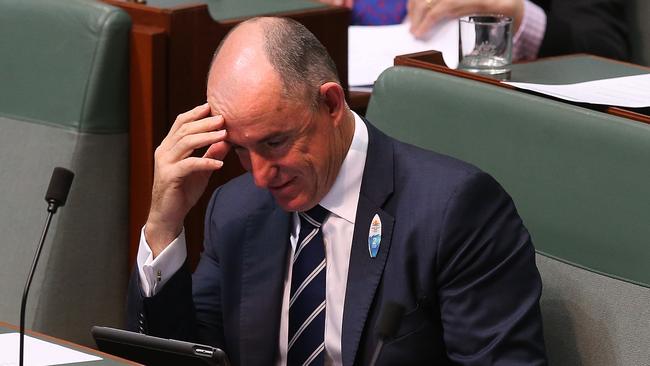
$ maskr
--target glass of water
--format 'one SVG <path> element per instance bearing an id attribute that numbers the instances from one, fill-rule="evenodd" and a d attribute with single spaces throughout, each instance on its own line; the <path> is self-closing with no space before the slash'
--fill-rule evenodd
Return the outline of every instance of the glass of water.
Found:
<path id="1" fill-rule="evenodd" d="M 459 18 L 459 69 L 489 76 L 499 79 L 508 79 L 510 75 L 510 67 L 512 59 L 512 18 L 497 14 L 475 14 Z"/>

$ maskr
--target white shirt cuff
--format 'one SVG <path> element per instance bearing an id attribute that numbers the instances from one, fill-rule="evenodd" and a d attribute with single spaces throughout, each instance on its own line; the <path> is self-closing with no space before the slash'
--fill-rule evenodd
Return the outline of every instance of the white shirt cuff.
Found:
<path id="1" fill-rule="evenodd" d="M 524 12 L 522 21 L 518 30 L 513 39 L 513 61 L 526 60 L 531 60 L 536 59 L 544 36 L 547 22 L 547 18 L 546 14 L 542 8 L 528 0 L 524 0 Z"/>
<path id="2" fill-rule="evenodd" d="M 165 284 L 182 266 L 187 256 L 186 243 L 183 229 L 177 238 L 176 238 L 154 259 L 153 254 L 146 240 L 143 227 L 141 231 L 138 253 L 137 254 L 137 264 L 139 273 L 140 283 L 144 296 L 149 297 L 153 296 L 162 289 Z"/>

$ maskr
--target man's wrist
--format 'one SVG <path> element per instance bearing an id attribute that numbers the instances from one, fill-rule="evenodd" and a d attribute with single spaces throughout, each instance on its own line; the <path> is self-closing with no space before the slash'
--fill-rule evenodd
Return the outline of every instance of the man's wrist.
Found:
<path id="1" fill-rule="evenodd" d="M 182 266 L 187 256 L 185 240 L 183 230 L 181 230 L 181 233 L 154 258 L 153 252 L 145 237 L 145 228 L 142 227 L 137 257 L 137 264 L 140 280 L 140 286 L 144 295 L 148 297 L 154 296 Z"/>
<path id="2" fill-rule="evenodd" d="M 145 239 L 151 249 L 154 259 L 173 241 L 179 236 L 182 230 L 182 223 L 177 225 L 171 224 L 163 224 L 152 221 L 147 221 L 144 230 Z"/>

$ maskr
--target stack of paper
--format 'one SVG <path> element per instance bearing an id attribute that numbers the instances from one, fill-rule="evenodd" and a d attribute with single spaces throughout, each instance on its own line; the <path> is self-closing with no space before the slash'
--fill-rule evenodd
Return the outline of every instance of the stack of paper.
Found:
<path id="1" fill-rule="evenodd" d="M 384 69 L 393 65 L 395 56 L 429 50 L 441 51 L 446 64 L 451 68 L 456 68 L 458 61 L 458 21 L 455 19 L 439 23 L 429 34 L 426 40 L 417 40 L 409 31 L 410 26 L 408 22 L 396 25 L 374 26 L 349 26 L 348 55 L 349 59 L 348 63 L 349 83 L 350 87 L 372 85 Z"/>
<path id="2" fill-rule="evenodd" d="M 636 108 L 650 107 L 650 74 L 642 74 L 639 75 L 597 80 L 572 84 L 558 85 L 533 84 L 529 83 L 513 82 L 505 82 L 517 88 L 529 90 L 549 95 L 566 100 L 577 102 Z"/>
<path id="3" fill-rule="evenodd" d="M 25 336 L 24 355 L 24 365 L 29 366 L 45 366 L 94 361 L 101 360 L 101 358 L 58 345 L 28 336 Z M 5 334 L 0 334 L 0 365 L 7 366 L 19 365 L 19 333 L 7 333 Z"/>

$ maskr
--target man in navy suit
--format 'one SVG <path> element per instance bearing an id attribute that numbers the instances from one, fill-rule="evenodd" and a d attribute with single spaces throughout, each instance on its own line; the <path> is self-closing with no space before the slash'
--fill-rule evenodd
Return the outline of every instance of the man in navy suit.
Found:
<path id="1" fill-rule="evenodd" d="M 235 365 L 331 364 L 352 366 L 368 364 L 377 345 L 376 325 L 383 306 L 393 301 L 407 309 L 395 335 L 384 344 L 378 365 L 546 365 L 539 301 L 542 286 L 535 262 L 534 248 L 511 199 L 491 177 L 466 163 L 405 144 L 386 136 L 348 108 L 334 66 L 322 45 L 301 24 L 282 18 L 258 18 L 243 23 L 228 36 L 216 54 L 208 79 L 207 103 L 179 116 L 155 154 L 155 176 L 150 213 L 143 232 L 129 296 L 129 327 L 156 336 L 184 339 L 215 345 L 225 350 Z M 248 173 L 215 190 L 206 213 L 204 251 L 194 275 L 187 270 L 182 220 L 204 191 L 210 174 L 220 168 L 228 149 L 234 149 Z M 323 261 L 294 289 L 303 261 L 311 259 L 304 245 L 324 253 Z M 322 302 L 298 328 L 293 325 L 301 300 L 310 300 L 322 291 Z M 297 344 L 307 337 L 318 346 L 296 360 Z M 327 215 L 322 223 L 311 214 L 318 208 Z M 191 156 L 194 150 L 206 147 L 203 157 Z"/>

